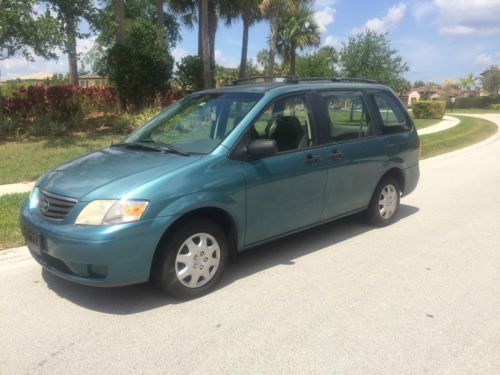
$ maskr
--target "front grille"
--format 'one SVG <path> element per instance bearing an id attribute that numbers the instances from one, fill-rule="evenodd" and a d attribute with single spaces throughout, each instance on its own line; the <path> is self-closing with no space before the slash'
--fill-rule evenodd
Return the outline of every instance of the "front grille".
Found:
<path id="1" fill-rule="evenodd" d="M 41 214 L 45 217 L 55 220 L 63 220 L 70 210 L 74 207 L 77 202 L 77 199 L 57 195 L 41 190 L 40 189 L 39 195 L 39 199 L 38 208 Z"/>

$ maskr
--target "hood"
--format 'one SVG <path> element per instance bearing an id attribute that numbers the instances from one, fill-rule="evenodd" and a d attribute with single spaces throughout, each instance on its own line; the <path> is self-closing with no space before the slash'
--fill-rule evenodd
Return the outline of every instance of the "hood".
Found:
<path id="1" fill-rule="evenodd" d="M 118 148 L 108 148 L 103 150 L 91 153 L 61 165 L 44 175 L 38 185 L 46 191 L 65 196 L 80 199 L 95 190 L 111 183 L 115 186 L 121 186 L 113 194 L 118 196 L 132 189 L 153 179 L 178 169 L 185 165 L 189 164 L 200 158 L 199 156 L 184 156 L 172 153 L 144 152 Z M 117 198 L 115 197 L 101 197 L 104 198 Z"/>

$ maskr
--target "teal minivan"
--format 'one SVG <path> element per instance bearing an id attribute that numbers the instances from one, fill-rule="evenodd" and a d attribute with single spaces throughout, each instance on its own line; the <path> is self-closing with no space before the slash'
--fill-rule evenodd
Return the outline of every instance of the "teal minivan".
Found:
<path id="1" fill-rule="evenodd" d="M 92 286 L 115 286 L 154 281 L 166 292 L 177 297 L 196 297 L 212 289 L 221 277 L 230 257 L 253 246 L 342 217 L 363 211 L 373 224 L 381 226 L 391 224 L 396 218 L 401 197 L 413 191 L 418 183 L 420 142 L 414 125 L 403 105 L 389 88 L 369 80 L 333 78 L 309 79 L 290 78 L 274 79 L 263 78 L 253 81 L 236 81 L 230 86 L 194 93 L 170 106 L 118 143 L 68 162 L 48 172 L 39 179 L 29 199 L 21 206 L 20 219 L 22 231 L 32 256 L 48 271 L 67 280 Z"/>

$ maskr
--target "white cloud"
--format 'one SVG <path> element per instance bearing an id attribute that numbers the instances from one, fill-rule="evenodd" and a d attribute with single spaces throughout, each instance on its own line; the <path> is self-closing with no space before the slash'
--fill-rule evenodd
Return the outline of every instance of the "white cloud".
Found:
<path id="1" fill-rule="evenodd" d="M 181 63 L 179 62 L 183 59 L 182 58 L 188 55 L 188 52 L 182 48 L 181 47 L 177 47 L 175 49 L 171 51 L 171 55 L 172 55 L 176 63 Z"/>
<path id="2" fill-rule="evenodd" d="M 433 0 L 439 12 L 439 18 L 438 20 L 439 30 L 442 34 L 455 35 L 479 35 L 484 36 L 498 34 L 500 33 L 500 24 L 499 20 L 500 10 L 500 0 Z"/>
<path id="3" fill-rule="evenodd" d="M 334 22 L 336 10 L 330 6 L 328 5 L 321 10 L 315 12 L 314 14 L 314 18 L 319 27 L 319 31 L 324 34 L 327 30 L 327 26 Z"/>
<path id="4" fill-rule="evenodd" d="M 500 63 L 500 51 L 494 54 L 490 54 L 482 53 L 476 56 L 473 62 L 473 65 L 483 67 L 488 67 L 488 66 Z"/>
<path id="5" fill-rule="evenodd" d="M 215 55 L 215 60 L 217 64 L 222 66 L 231 68 L 235 68 L 239 66 L 239 60 L 229 57 L 225 56 L 219 49 L 215 49 L 214 53 Z"/>
<path id="6" fill-rule="evenodd" d="M 414 18 L 418 24 L 421 24 L 424 18 L 429 16 L 429 14 L 437 10 L 433 2 L 418 2 L 413 4 L 412 9 L 412 13 Z"/>
<path id="7" fill-rule="evenodd" d="M 355 28 L 351 31 L 356 34 L 365 30 L 370 30 L 379 33 L 390 32 L 394 30 L 399 23 L 404 17 L 406 10 L 407 5 L 403 3 L 399 3 L 399 4 L 391 6 L 384 17 L 380 18 L 374 18 L 370 19 L 360 28 Z"/>
<path id="8" fill-rule="evenodd" d="M 329 46 L 333 47 L 338 48 L 341 46 L 341 42 L 340 42 L 339 38 L 330 35 L 326 37 L 323 43 L 323 46 Z"/>

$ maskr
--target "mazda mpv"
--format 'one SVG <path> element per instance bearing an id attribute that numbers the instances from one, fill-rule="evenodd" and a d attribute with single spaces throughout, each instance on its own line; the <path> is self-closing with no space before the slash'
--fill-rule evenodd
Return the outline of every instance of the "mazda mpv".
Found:
<path id="1" fill-rule="evenodd" d="M 414 124 L 402 104 L 389 88 L 367 80 L 345 79 L 308 79 L 285 78 L 235 82 L 230 86 L 194 93 L 170 106 L 118 143 L 68 162 L 48 172 L 39 179 L 30 197 L 22 206 L 20 216 L 22 231 L 31 254 L 42 266 L 55 275 L 77 283 L 96 286 L 115 286 L 154 281 L 169 294 L 180 297 L 194 297 L 210 291 L 221 277 L 230 256 L 259 244 L 339 218 L 363 211 L 373 224 L 381 226 L 392 223 L 396 218 L 401 197 L 413 191 L 419 178 L 419 140 Z"/>

